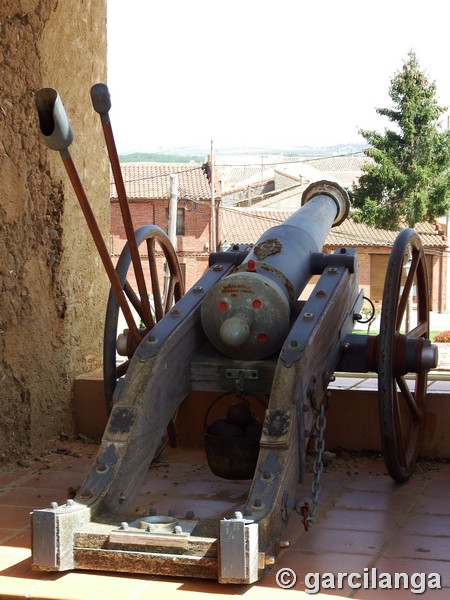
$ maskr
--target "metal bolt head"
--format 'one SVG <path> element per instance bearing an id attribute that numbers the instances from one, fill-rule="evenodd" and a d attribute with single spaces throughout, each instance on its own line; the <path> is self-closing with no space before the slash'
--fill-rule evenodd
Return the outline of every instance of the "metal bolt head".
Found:
<path id="1" fill-rule="evenodd" d="M 194 511 L 190 510 L 189 509 L 186 513 L 186 518 L 189 519 L 194 519 L 195 515 Z"/>
<path id="2" fill-rule="evenodd" d="M 213 271 L 222 271 L 223 269 L 223 265 L 219 264 L 215 264 L 213 268 Z"/>
<path id="3" fill-rule="evenodd" d="M 129 526 L 128 522 L 121 522 L 120 527 L 121 530 L 126 530 L 130 527 Z"/>
<path id="4" fill-rule="evenodd" d="M 183 531 L 181 526 L 180 525 L 176 525 L 173 530 L 173 533 L 177 534 L 181 534 Z"/>
<path id="5" fill-rule="evenodd" d="M 203 286 L 202 286 L 197 285 L 193 287 L 193 292 L 196 293 L 201 293 L 203 290 Z"/>
<path id="6" fill-rule="evenodd" d="M 75 503 L 73 499 L 70 498 L 66 500 L 66 506 L 74 506 Z"/>
<path id="7" fill-rule="evenodd" d="M 58 508 L 58 503 L 54 501 L 50 503 L 50 508 L 55 510 L 56 509 Z"/>
<path id="8" fill-rule="evenodd" d="M 280 548 L 286 548 L 290 547 L 290 543 L 289 540 L 281 540 L 279 543 Z"/>
<path id="9" fill-rule="evenodd" d="M 150 507 L 149 510 L 149 516 L 156 516 L 157 514 L 157 509 L 153 507 Z"/>
<path id="10" fill-rule="evenodd" d="M 170 315 L 173 317 L 177 317 L 180 316 L 182 310 L 175 308 L 170 311 Z"/>
<path id="11" fill-rule="evenodd" d="M 234 518 L 237 519 L 241 520 L 243 519 L 243 515 L 242 512 L 238 511 L 237 510 L 234 514 Z"/>
<path id="12" fill-rule="evenodd" d="M 168 516 L 170 517 L 174 517 L 176 516 L 176 512 L 175 509 L 170 509 L 168 512 Z"/>

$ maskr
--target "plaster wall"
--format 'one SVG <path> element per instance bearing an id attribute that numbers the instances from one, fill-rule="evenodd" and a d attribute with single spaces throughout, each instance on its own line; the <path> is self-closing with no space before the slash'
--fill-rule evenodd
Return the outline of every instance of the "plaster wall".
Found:
<path id="1" fill-rule="evenodd" d="M 109 238 L 109 171 L 98 117 L 91 107 L 89 93 L 92 84 L 106 79 L 106 0 L 2 0 L 0 9 L 0 256 L 0 463 L 43 452 L 51 440 L 62 434 L 70 435 L 74 432 L 73 405 L 73 388 L 76 375 L 98 367 L 101 363 L 102 331 L 108 285 L 104 271 L 58 153 L 48 150 L 40 137 L 35 106 L 35 92 L 42 87 L 55 87 L 62 98 L 76 138 L 71 148 L 72 155 L 105 238 Z"/>

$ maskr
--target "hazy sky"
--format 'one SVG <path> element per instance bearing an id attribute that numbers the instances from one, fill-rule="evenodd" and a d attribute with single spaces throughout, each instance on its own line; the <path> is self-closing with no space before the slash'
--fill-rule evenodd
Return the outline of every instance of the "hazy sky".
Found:
<path id="1" fill-rule="evenodd" d="M 373 0 L 271 0 L 108 0 L 108 84 L 112 99 L 111 119 L 119 151 L 123 153 L 138 150 L 149 151 L 194 146 L 208 147 L 212 139 L 217 149 L 229 146 L 271 146 L 344 144 L 364 141 L 357 128 L 384 130 L 388 122 L 376 115 L 375 108 L 390 106 L 389 85 L 393 74 L 401 68 L 410 48 L 415 51 L 421 67 L 437 85 L 437 96 L 441 105 L 450 105 L 450 38 L 446 4 L 440 0 Z"/>

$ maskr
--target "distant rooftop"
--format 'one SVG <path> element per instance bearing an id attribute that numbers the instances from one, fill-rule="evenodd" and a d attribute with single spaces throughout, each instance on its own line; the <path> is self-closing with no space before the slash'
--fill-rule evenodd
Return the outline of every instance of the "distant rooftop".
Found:
<path id="1" fill-rule="evenodd" d="M 211 199 L 211 189 L 204 166 L 199 163 L 157 163 L 143 162 L 141 163 L 121 163 L 121 170 L 128 199 L 170 199 L 170 174 L 178 174 L 178 194 L 180 198 L 189 199 Z M 111 199 L 117 199 L 117 191 L 111 174 Z"/>

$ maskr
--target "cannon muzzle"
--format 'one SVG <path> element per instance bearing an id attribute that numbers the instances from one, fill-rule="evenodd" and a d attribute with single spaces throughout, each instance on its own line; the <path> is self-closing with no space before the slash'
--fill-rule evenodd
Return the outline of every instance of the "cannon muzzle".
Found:
<path id="1" fill-rule="evenodd" d="M 43 88 L 37 92 L 35 101 L 39 119 L 40 129 L 46 144 L 50 149 L 62 152 L 67 150 L 73 140 L 73 133 L 66 113 L 62 102 L 57 91 L 52 88 Z"/>
<path id="2" fill-rule="evenodd" d="M 224 354 L 237 359 L 252 360 L 265 358 L 280 349 L 290 328 L 293 307 L 302 291 L 314 273 L 311 256 L 320 252 L 331 228 L 341 223 L 347 216 L 349 209 L 349 199 L 344 189 L 334 182 L 322 181 L 311 184 L 302 195 L 302 207 L 282 224 L 269 229 L 262 235 L 240 267 L 233 273 L 225 277 L 208 292 L 202 304 L 202 324 L 209 341 Z"/>

